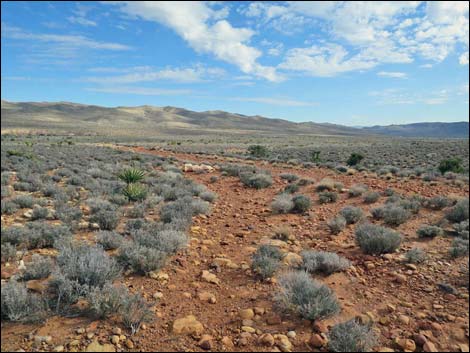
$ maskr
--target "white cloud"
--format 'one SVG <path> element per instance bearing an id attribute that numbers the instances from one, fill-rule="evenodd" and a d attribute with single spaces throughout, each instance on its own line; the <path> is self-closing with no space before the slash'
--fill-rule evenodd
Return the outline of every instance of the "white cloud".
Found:
<path id="1" fill-rule="evenodd" d="M 459 63 L 462 65 L 468 65 L 469 63 L 469 51 L 468 51 L 464 53 L 459 57 Z"/>
<path id="2" fill-rule="evenodd" d="M 86 26 L 95 26 L 98 24 L 94 21 L 90 20 L 83 17 L 72 16 L 68 16 L 70 17 L 67 17 L 67 20 L 72 23 L 81 25 Z"/>
<path id="3" fill-rule="evenodd" d="M 358 55 L 350 56 L 348 52 L 341 46 L 333 44 L 329 44 L 322 47 L 318 46 L 314 46 L 307 48 L 298 48 L 289 50 L 286 55 L 284 62 L 279 65 L 281 69 L 304 72 L 309 75 L 314 76 L 325 77 L 334 76 L 340 73 L 352 71 L 369 69 L 377 65 L 376 61 L 366 58 L 362 58 Z"/>
<path id="4" fill-rule="evenodd" d="M 198 1 L 182 1 L 177 4 L 169 1 L 152 2 L 138 1 L 128 2 L 115 2 L 123 12 L 129 15 L 139 17 L 149 21 L 157 22 L 171 28 L 179 35 L 195 50 L 200 53 L 211 53 L 217 58 L 237 66 L 242 72 L 252 74 L 274 82 L 282 79 L 273 67 L 263 66 L 257 62 L 262 53 L 258 49 L 247 44 L 255 33 L 249 28 L 235 28 L 226 20 L 220 20 L 220 11 L 215 11 L 206 3 Z"/>
<path id="5" fill-rule="evenodd" d="M 123 94 L 143 95 L 148 96 L 173 95 L 183 95 L 188 94 L 192 92 L 191 90 L 183 89 L 162 89 L 158 88 L 138 87 L 129 87 L 124 86 L 120 87 L 114 87 L 92 88 L 85 89 L 88 91 L 104 93 Z"/>
<path id="6" fill-rule="evenodd" d="M 2 38 L 8 38 L 12 39 L 36 41 L 47 43 L 53 43 L 62 45 L 62 48 L 77 49 L 82 48 L 95 49 L 119 51 L 132 49 L 129 46 L 117 43 L 107 42 L 101 42 L 79 35 L 50 34 L 34 33 L 24 31 L 20 28 L 7 25 L 2 22 Z"/>
<path id="7" fill-rule="evenodd" d="M 402 72 L 393 72 L 381 71 L 377 73 L 377 75 L 382 77 L 397 78 L 407 78 L 407 74 Z"/>
<path id="8" fill-rule="evenodd" d="M 123 75 L 113 76 L 98 76 L 86 78 L 86 81 L 102 84 L 125 84 L 141 82 L 150 82 L 154 81 L 165 80 L 188 83 L 200 82 L 221 77 L 225 74 L 224 70 L 217 68 L 207 68 L 197 64 L 195 67 L 187 68 L 168 68 L 157 70 L 147 66 L 141 67 L 137 67 L 126 69 L 127 73 Z M 111 68 L 95 68 L 91 71 L 98 72 L 105 72 Z"/>
<path id="9" fill-rule="evenodd" d="M 299 107 L 302 106 L 313 106 L 318 104 L 314 102 L 308 102 L 290 99 L 280 98 L 257 97 L 234 97 L 229 99 L 235 101 L 252 102 L 259 103 L 263 104 L 281 106 Z"/>

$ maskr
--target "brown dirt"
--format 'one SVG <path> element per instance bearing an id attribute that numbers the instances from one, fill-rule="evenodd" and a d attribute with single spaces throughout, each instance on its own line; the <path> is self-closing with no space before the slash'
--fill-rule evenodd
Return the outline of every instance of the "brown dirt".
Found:
<path id="1" fill-rule="evenodd" d="M 260 190 L 247 189 L 234 177 L 221 177 L 214 183 L 209 182 L 210 177 L 221 173 L 200 174 L 186 173 L 186 177 L 191 178 L 219 195 L 209 216 L 195 216 L 189 249 L 173 258 L 163 271 L 169 275 L 168 283 L 141 276 L 126 277 L 124 281 L 130 288 L 142 291 L 149 301 L 155 302 L 156 320 L 131 338 L 137 351 L 202 351 L 195 337 L 173 335 L 171 329 L 174 320 L 192 314 L 204 325 L 204 333 L 214 337 L 213 351 L 229 350 L 240 351 L 272 351 L 273 347 L 262 347 L 253 335 L 245 343 L 241 336 L 241 321 L 237 315 L 241 309 L 261 307 L 268 312 L 255 319 L 254 327 L 264 333 L 285 334 L 293 329 L 298 336 L 291 340 L 295 351 L 315 350 L 307 342 L 313 331 L 310 323 L 290 317 L 278 317 L 271 301 L 277 284 L 257 281 L 249 269 L 243 269 L 243 265 L 249 265 L 251 253 L 263 237 L 271 237 L 273 229 L 281 225 L 289 226 L 296 239 L 285 246 L 287 251 L 298 253 L 303 249 L 326 250 L 336 252 L 352 261 L 354 266 L 346 272 L 320 278 L 336 292 L 343 310 L 340 314 L 325 322 L 330 325 L 368 312 L 378 322 L 374 325 L 380 333 L 378 347 L 388 347 L 400 350 L 394 342 L 395 338 L 410 338 L 419 333 L 425 334 L 442 351 L 458 351 L 468 346 L 468 289 L 462 285 L 461 268 L 467 264 L 468 258 L 451 260 L 447 254 L 451 241 L 450 237 L 439 237 L 430 241 L 421 241 L 415 234 L 420 224 L 440 220 L 443 216 L 442 212 L 422 210 L 408 222 L 397 228 L 406 237 L 399 254 L 416 246 L 426 248 L 430 259 L 413 272 L 398 260 L 399 253 L 388 258 L 363 256 L 354 243 L 354 226 L 350 226 L 338 236 L 330 236 L 325 221 L 333 217 L 344 205 L 357 205 L 367 210 L 383 203 L 384 196 L 374 205 L 364 205 L 361 198 L 349 198 L 343 193 L 335 204 L 320 205 L 312 184 L 304 186 L 298 192 L 312 197 L 314 204 L 308 215 L 272 215 L 268 207 L 274 196 L 287 185 L 278 175 L 287 172 L 318 181 L 327 176 L 341 182 L 347 187 L 361 182 L 377 192 L 390 187 L 403 194 L 417 194 L 428 197 L 438 195 L 468 196 L 468 186 L 458 187 L 440 182 L 431 185 L 418 180 L 384 180 L 362 173 L 351 176 L 337 174 L 327 169 L 306 169 L 256 162 L 257 166 L 272 171 L 274 182 L 272 187 Z M 23 349 L 32 350 L 31 342 L 25 338 L 30 333 L 53 336 L 53 346 L 64 345 L 67 350 L 74 350 L 66 345 L 76 338 L 83 340 L 79 350 L 86 346 L 86 339 L 75 332 L 78 328 L 87 328 L 104 342 L 109 343 L 111 328 L 119 325 L 113 322 L 94 322 L 88 319 L 78 318 L 69 319 L 54 317 L 41 325 L 2 324 L 2 351 Z M 209 162 L 224 162 L 224 157 L 185 154 L 134 148 L 134 152 L 177 157 L 180 161 Z M 215 268 L 211 265 L 214 259 L 220 257 L 230 259 L 238 268 Z M 202 270 L 210 270 L 221 280 L 219 285 L 204 282 L 200 277 Z M 446 294 L 438 289 L 437 284 L 443 282 L 450 283 L 459 290 L 457 295 Z M 211 304 L 200 301 L 197 293 L 208 291 L 215 295 L 217 303 Z M 221 342 L 223 336 L 229 336 L 235 347 L 225 347 Z M 396 273 L 405 274 L 406 282 L 399 284 L 393 279 Z M 399 314 L 410 317 L 410 323 L 405 325 L 398 320 Z M 151 296 L 158 291 L 163 292 L 163 298 L 157 302 Z M 392 312 L 386 307 L 391 303 L 397 309 Z M 273 319 L 280 319 L 273 324 L 267 324 Z"/>

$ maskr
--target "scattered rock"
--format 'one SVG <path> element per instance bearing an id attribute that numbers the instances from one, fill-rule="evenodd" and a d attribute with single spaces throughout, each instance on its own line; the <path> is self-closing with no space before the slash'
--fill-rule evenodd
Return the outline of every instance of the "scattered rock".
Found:
<path id="1" fill-rule="evenodd" d="M 98 341 L 94 341 L 88 345 L 85 351 L 88 352 L 114 352 L 116 351 L 114 346 L 110 344 L 105 344 L 101 345 Z"/>
<path id="2" fill-rule="evenodd" d="M 220 284 L 220 281 L 215 274 L 213 274 L 210 272 L 206 270 L 204 270 L 203 272 L 202 270 L 201 278 L 206 282 L 218 285 Z"/>
<path id="3" fill-rule="evenodd" d="M 272 347 L 273 346 L 275 342 L 274 338 L 271 334 L 267 333 L 268 334 L 264 334 L 259 337 L 259 343 L 264 346 Z"/>
<path id="4" fill-rule="evenodd" d="M 255 314 L 254 313 L 253 309 L 242 309 L 244 310 L 240 310 L 239 314 L 240 318 L 244 320 L 246 319 L 250 320 L 253 319 Z"/>
<path id="5" fill-rule="evenodd" d="M 185 317 L 175 320 L 173 324 L 173 333 L 178 335 L 181 334 L 194 335 L 198 336 L 202 333 L 204 329 L 202 324 L 198 321 L 194 315 L 189 315 Z"/>
<path id="6" fill-rule="evenodd" d="M 199 347 L 205 350 L 211 350 L 213 346 L 213 337 L 209 335 L 203 335 L 199 341 L 198 344 Z"/>

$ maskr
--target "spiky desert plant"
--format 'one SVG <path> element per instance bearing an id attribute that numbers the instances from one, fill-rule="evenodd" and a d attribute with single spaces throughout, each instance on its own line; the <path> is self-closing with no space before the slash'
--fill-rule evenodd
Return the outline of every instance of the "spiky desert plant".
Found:
<path id="1" fill-rule="evenodd" d="M 139 169 L 135 168 L 129 168 L 120 172 L 118 176 L 120 180 L 124 181 L 127 184 L 137 183 L 143 179 L 145 175 L 145 172 Z"/>

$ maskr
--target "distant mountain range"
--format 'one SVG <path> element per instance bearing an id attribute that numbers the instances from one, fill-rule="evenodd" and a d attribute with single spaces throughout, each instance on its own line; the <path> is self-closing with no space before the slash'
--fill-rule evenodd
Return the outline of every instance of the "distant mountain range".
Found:
<path id="1" fill-rule="evenodd" d="M 394 136 L 445 137 L 469 137 L 469 122 L 449 123 L 425 123 L 357 128 L 327 123 L 315 123 L 311 122 L 297 123 L 280 119 L 272 119 L 260 116 L 249 116 L 216 110 L 212 111 L 197 112 L 175 107 L 159 107 L 146 105 L 134 107 L 116 107 L 112 108 L 66 102 L 10 102 L 1 100 L 1 130 L 49 130 L 59 132 L 92 133 L 111 135 L 142 134 L 146 136 L 171 133 L 176 134 L 206 134 L 227 132 L 234 133 L 289 134 L 342 135 L 357 136 L 374 134 Z"/>

